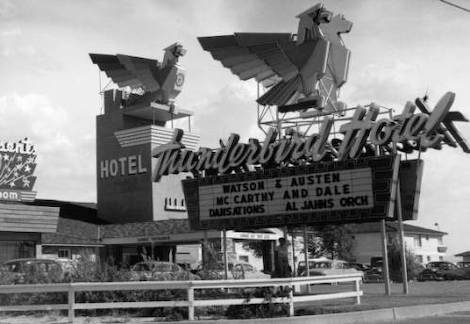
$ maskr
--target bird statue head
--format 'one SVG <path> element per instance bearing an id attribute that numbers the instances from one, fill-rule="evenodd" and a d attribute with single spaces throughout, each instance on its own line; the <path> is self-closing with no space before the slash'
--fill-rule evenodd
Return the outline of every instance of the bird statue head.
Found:
<path id="1" fill-rule="evenodd" d="M 178 42 L 175 43 L 165 48 L 164 51 L 165 52 L 163 61 L 162 65 L 165 66 L 169 65 L 173 65 L 177 63 L 179 58 L 180 57 L 184 56 L 186 53 L 186 49 L 183 48 L 183 45 Z"/>
<path id="2" fill-rule="evenodd" d="M 333 13 L 327 10 L 323 5 L 319 3 L 296 16 L 299 20 L 299 23 L 297 37 L 297 44 L 301 44 L 306 41 L 314 39 L 322 36 L 319 26 L 320 24 L 329 23 L 332 17 Z"/>

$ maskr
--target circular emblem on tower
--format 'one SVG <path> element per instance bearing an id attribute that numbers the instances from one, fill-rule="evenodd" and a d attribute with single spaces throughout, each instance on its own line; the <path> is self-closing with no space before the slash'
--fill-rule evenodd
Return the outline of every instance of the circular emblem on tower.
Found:
<path id="1" fill-rule="evenodd" d="M 176 76 L 176 85 L 177 87 L 181 87 L 184 83 L 185 76 L 183 75 L 185 74 L 179 73 Z"/>

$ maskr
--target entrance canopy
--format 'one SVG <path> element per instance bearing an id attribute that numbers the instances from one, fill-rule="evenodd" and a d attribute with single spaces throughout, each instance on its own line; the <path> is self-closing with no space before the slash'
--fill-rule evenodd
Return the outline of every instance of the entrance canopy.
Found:
<path id="1" fill-rule="evenodd" d="M 222 232 L 215 230 L 202 231 L 191 230 L 188 219 L 173 219 L 168 220 L 120 224 L 109 224 L 101 227 L 101 232 L 102 243 L 106 245 L 131 244 L 142 244 L 153 243 L 161 245 L 191 244 L 195 243 L 199 243 L 205 238 L 209 239 L 214 238 L 222 238 Z M 282 236 L 267 229 L 253 232 L 227 231 L 227 238 L 246 240 L 276 240 Z"/>

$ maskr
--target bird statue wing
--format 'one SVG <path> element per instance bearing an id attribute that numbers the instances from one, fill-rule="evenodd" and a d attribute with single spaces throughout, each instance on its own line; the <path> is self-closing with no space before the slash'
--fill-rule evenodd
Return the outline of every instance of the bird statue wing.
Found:
<path id="1" fill-rule="evenodd" d="M 207 37 L 199 37 L 198 39 L 203 49 L 210 52 L 214 59 L 218 60 L 242 80 L 247 80 L 253 78 L 262 83 L 265 87 L 269 87 L 277 83 L 281 80 L 289 80 L 298 75 L 299 71 L 297 67 L 285 52 L 284 48 L 293 44 L 291 33 L 235 33 L 234 35 L 230 35 Z"/>
<path id="2" fill-rule="evenodd" d="M 108 77 L 121 88 L 128 86 L 133 89 L 142 88 L 146 91 L 154 92 L 161 88 L 158 82 L 155 78 L 153 72 L 158 69 L 158 61 L 156 60 L 131 56 L 118 54 L 116 55 L 94 54 L 90 54 L 90 57 L 93 63 L 98 65 L 99 69 L 105 72 Z"/>

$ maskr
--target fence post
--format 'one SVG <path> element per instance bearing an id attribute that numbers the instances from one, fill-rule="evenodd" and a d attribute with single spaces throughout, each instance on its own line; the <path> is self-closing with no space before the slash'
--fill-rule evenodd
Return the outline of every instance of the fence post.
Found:
<path id="1" fill-rule="evenodd" d="M 188 295 L 188 320 L 193 321 L 194 319 L 194 288 L 192 287 L 188 287 L 187 293 Z"/>
<path id="2" fill-rule="evenodd" d="M 68 295 L 68 319 L 70 323 L 74 323 L 74 319 L 75 313 L 74 315 L 75 309 L 75 292 L 73 288 L 72 284 L 69 284 Z"/>
<path id="3" fill-rule="evenodd" d="M 294 285 L 290 286 L 289 295 L 288 294 L 289 300 L 289 316 L 294 316 L 294 306 L 293 295 Z"/>
<path id="4" fill-rule="evenodd" d="M 355 281 L 356 298 L 356 304 L 359 305 L 360 303 L 360 281 L 361 280 L 357 279 Z"/>

